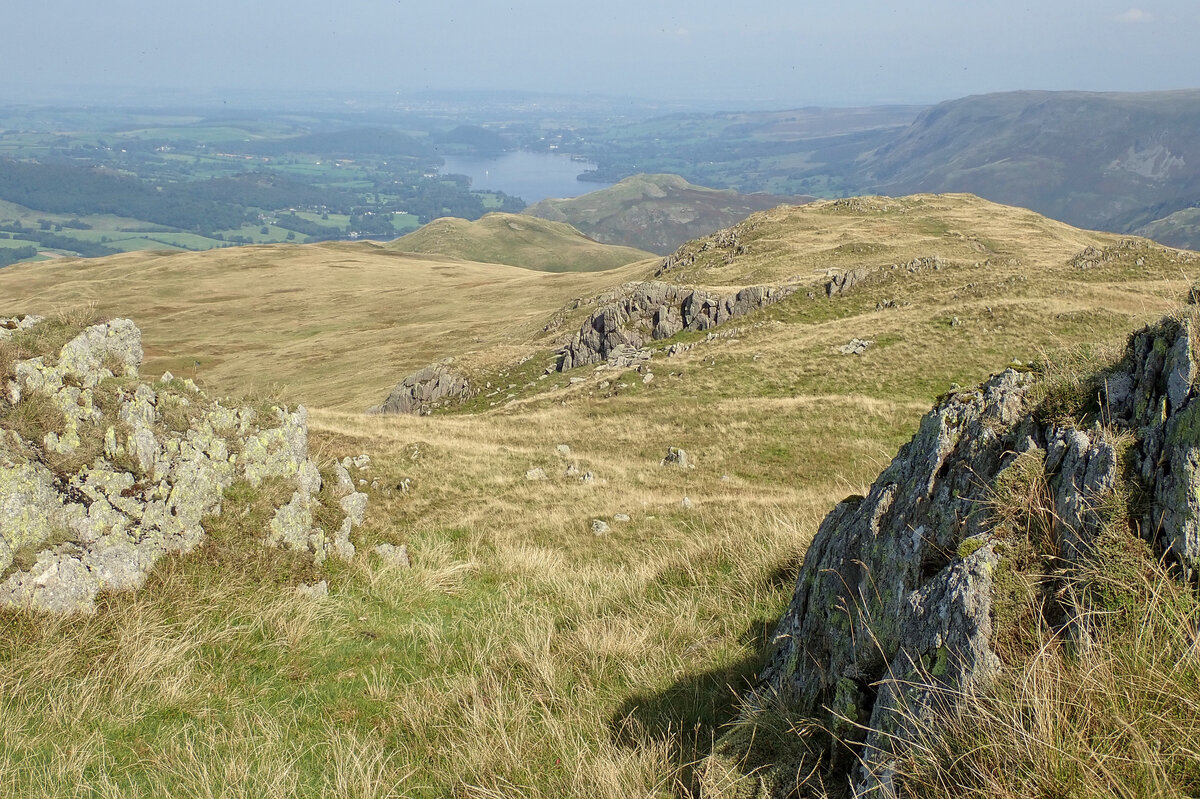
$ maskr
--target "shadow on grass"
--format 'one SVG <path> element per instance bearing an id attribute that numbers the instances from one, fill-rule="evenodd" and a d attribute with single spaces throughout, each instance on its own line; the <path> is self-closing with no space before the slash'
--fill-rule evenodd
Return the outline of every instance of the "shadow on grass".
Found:
<path id="1" fill-rule="evenodd" d="M 609 721 L 610 736 L 618 745 L 639 749 L 666 742 L 676 769 L 673 790 L 682 797 L 699 796 L 699 769 L 728 724 L 736 718 L 741 697 L 753 686 L 769 652 L 771 637 L 778 620 L 772 617 L 754 621 L 741 635 L 742 644 L 754 647 L 755 655 L 728 664 L 720 668 L 688 676 L 658 692 L 635 694 L 622 703 Z"/>

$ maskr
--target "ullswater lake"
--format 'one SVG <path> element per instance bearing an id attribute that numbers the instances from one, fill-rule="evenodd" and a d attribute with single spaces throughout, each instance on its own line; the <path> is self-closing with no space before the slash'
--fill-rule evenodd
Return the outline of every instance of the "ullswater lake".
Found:
<path id="1" fill-rule="evenodd" d="M 578 181 L 577 176 L 582 172 L 596 168 L 596 163 L 574 160 L 570 155 L 539 152 L 516 151 L 489 158 L 445 157 L 445 165 L 438 170 L 440 174 L 462 174 L 471 178 L 473 190 L 498 190 L 521 198 L 531 205 L 545 198 L 573 198 L 613 184 Z"/>

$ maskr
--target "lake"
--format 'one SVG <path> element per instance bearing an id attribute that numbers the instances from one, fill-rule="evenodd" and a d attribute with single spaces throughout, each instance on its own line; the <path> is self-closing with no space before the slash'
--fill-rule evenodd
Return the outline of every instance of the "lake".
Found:
<path id="1" fill-rule="evenodd" d="M 445 157 L 445 165 L 438 171 L 442 174 L 463 174 L 472 178 L 472 188 L 478 190 L 497 190 L 520 197 L 530 204 L 549 198 L 571 198 L 603 188 L 613 184 L 577 181 L 576 176 L 584 171 L 597 168 L 595 163 L 573 160 L 570 156 L 552 153 L 518 151 L 488 158 Z"/>

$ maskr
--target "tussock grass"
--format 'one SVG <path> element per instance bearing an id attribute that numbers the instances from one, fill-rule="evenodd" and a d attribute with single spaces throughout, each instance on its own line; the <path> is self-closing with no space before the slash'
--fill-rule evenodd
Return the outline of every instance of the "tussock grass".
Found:
<path id="1" fill-rule="evenodd" d="M 926 797 L 1192 797 L 1200 791 L 1200 639 L 1197 635 L 1200 602 L 1192 591 L 1173 581 L 1164 568 L 1141 552 L 1142 569 L 1116 575 L 1101 566 L 1088 578 L 1131 600 L 1124 614 L 1102 609 L 1086 612 L 1078 627 L 1089 632 L 1078 639 L 1044 638 L 1031 658 L 1014 670 L 992 692 L 967 696 L 943 729 L 928 730 L 919 750 L 901 766 L 903 795 Z"/>

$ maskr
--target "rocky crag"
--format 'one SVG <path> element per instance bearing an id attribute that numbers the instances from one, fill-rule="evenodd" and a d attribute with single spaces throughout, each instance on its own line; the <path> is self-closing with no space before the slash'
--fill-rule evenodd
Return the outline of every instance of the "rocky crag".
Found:
<path id="1" fill-rule="evenodd" d="M 640 348 L 647 342 L 668 338 L 682 331 L 704 331 L 791 296 L 796 288 L 789 286 L 749 286 L 727 295 L 655 281 L 624 285 L 600 300 L 601 307 L 590 315 L 578 331 L 559 352 L 557 367 L 560 372 L 584 365 L 607 362 L 615 351 L 625 348 Z"/>
<path id="2" fill-rule="evenodd" d="M 1053 605 L 1085 560 L 1104 565 L 1106 540 L 1142 538 L 1173 565 L 1180 578 L 1195 583 L 1200 570 L 1200 402 L 1197 386 L 1199 316 L 1193 310 L 1133 334 L 1120 364 L 1090 375 L 1039 375 L 1011 369 L 971 391 L 952 391 L 922 421 L 918 432 L 877 479 L 866 496 L 847 497 L 825 518 L 805 557 L 790 606 L 779 623 L 758 690 L 747 700 L 744 718 L 717 746 L 707 764 L 706 780 L 712 796 L 804 796 L 811 787 L 848 785 L 854 796 L 893 796 L 894 767 L 916 736 L 952 704 L 994 678 L 1013 649 L 1011 641 L 1039 625 L 1062 625 L 1069 612 L 1054 620 Z M 803 719 L 817 731 L 799 751 L 755 752 L 756 717 L 766 711 Z M 1041 606 L 1019 610 L 1041 586 Z"/>
<path id="3" fill-rule="evenodd" d="M 442 363 L 426 367 L 406 377 L 397 384 L 384 402 L 368 409 L 369 414 L 406 414 L 427 415 L 439 407 L 471 397 L 473 392 L 468 379 L 452 370 L 448 364 Z"/>
<path id="4" fill-rule="evenodd" d="M 290 500 L 276 509 L 268 529 L 261 531 L 262 543 L 309 553 L 319 562 L 329 556 L 354 558 L 351 531 L 364 520 L 367 495 L 356 491 L 349 469 L 338 463 L 325 478 L 309 455 L 306 409 L 230 407 L 209 398 L 190 380 L 179 380 L 166 373 L 155 385 L 140 381 L 138 371 L 143 355 L 139 329 L 127 318 L 86 327 L 59 349 L 30 357 L 54 337 L 53 323 L 27 317 L 0 321 L 0 605 L 61 612 L 93 610 L 97 593 L 141 587 L 155 562 L 168 553 L 186 553 L 203 541 L 205 518 L 228 512 L 224 492 L 240 480 L 255 488 L 270 480 L 285 481 L 292 489 Z"/>

